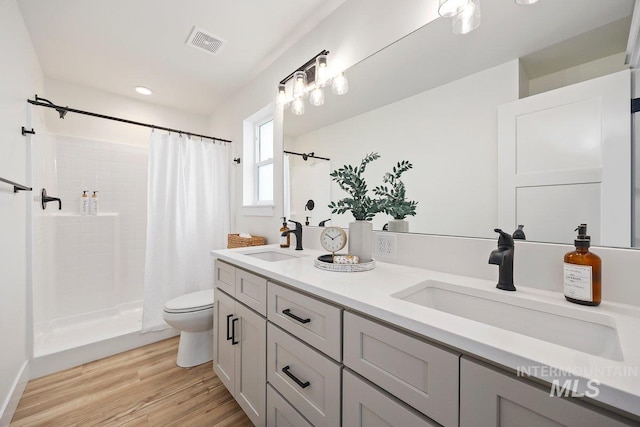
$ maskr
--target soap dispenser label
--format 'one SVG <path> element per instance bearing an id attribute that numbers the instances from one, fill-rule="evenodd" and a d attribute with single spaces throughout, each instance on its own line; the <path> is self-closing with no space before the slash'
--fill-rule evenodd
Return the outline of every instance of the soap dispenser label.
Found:
<path id="1" fill-rule="evenodd" d="M 568 297 L 585 301 L 592 301 L 592 267 L 590 266 L 577 265 L 568 263 L 564 263 L 564 294 Z"/>

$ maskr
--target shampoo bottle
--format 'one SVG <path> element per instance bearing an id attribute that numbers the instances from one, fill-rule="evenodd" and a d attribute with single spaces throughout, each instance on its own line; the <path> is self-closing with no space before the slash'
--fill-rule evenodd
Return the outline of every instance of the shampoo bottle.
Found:
<path id="1" fill-rule="evenodd" d="M 576 250 L 568 253 L 564 257 L 564 294 L 566 299 L 571 302 L 584 305 L 596 306 L 601 303 L 601 261 L 600 257 L 589 251 L 590 243 L 590 236 L 587 235 L 587 224 L 581 224 L 577 229 L 578 235 L 575 241 Z"/>
<path id="2" fill-rule="evenodd" d="M 84 190 L 80 201 L 80 211 L 81 215 L 87 215 L 89 210 L 89 198 L 87 192 L 87 190 Z"/>
<path id="3" fill-rule="evenodd" d="M 286 231 L 289 231 L 289 228 L 287 226 L 286 217 L 282 217 L 283 221 L 283 225 L 280 229 L 281 236 L 280 234 L 280 247 L 283 248 L 289 248 L 290 246 L 290 234 L 288 233 L 285 234 Z"/>
<path id="4" fill-rule="evenodd" d="M 97 215 L 98 213 L 98 199 L 97 192 L 99 191 L 93 191 L 93 193 L 90 199 L 89 206 L 89 214 L 92 215 Z"/>

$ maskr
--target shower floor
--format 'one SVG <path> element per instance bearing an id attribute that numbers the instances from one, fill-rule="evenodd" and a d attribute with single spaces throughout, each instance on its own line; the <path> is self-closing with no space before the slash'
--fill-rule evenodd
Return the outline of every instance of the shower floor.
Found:
<path id="1" fill-rule="evenodd" d="M 51 321 L 39 331 L 35 332 L 34 347 L 34 358 L 63 351 L 128 334 L 141 331 L 142 300 L 122 305 L 119 309 L 113 309 L 90 313 L 63 319 L 59 319 Z"/>

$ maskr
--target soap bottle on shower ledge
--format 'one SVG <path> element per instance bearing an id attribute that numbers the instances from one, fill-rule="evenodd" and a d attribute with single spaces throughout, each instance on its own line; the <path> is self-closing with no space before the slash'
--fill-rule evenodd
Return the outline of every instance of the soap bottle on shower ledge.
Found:
<path id="1" fill-rule="evenodd" d="M 84 216 L 88 214 L 89 212 L 89 197 L 87 193 L 87 190 L 83 190 L 83 193 L 81 197 L 80 206 L 80 214 Z"/>
<path id="2" fill-rule="evenodd" d="M 89 209 L 89 214 L 94 216 L 98 214 L 98 199 L 97 192 L 99 191 L 93 191 L 93 193 L 91 197 L 90 196 Z"/>
<path id="3" fill-rule="evenodd" d="M 568 253 L 564 257 L 564 294 L 566 299 L 571 302 L 584 305 L 596 306 L 601 303 L 601 260 L 599 256 L 589 251 L 590 243 L 590 236 L 587 235 L 587 224 L 582 224 L 577 227 L 578 235 L 575 241 L 576 250 Z"/>

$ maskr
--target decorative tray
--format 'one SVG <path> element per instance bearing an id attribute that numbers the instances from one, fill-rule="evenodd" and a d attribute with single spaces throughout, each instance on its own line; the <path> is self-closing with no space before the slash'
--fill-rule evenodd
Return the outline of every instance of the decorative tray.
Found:
<path id="1" fill-rule="evenodd" d="M 315 267 L 324 270 L 338 272 L 358 272 L 367 271 L 371 270 L 375 268 L 375 260 L 371 260 L 370 262 L 354 264 L 334 264 L 332 255 L 328 254 L 329 255 L 322 255 L 315 259 L 314 262 Z"/>

